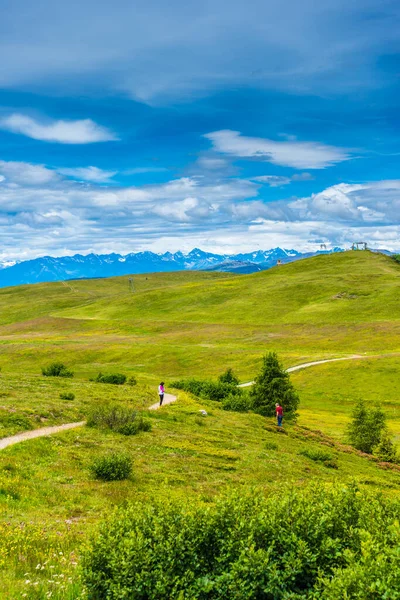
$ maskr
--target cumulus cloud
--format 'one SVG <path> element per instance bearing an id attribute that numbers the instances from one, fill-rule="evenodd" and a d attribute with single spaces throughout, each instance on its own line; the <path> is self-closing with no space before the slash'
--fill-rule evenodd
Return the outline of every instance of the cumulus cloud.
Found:
<path id="1" fill-rule="evenodd" d="M 61 255 L 93 251 L 103 253 L 114 251 L 124 253 L 145 249 L 157 251 L 188 249 L 196 245 L 208 250 L 232 252 L 279 246 L 315 250 L 317 240 L 347 247 L 357 238 L 366 240 L 373 246 L 385 246 L 389 249 L 400 249 L 400 180 L 334 185 L 308 197 L 275 201 L 267 201 L 265 189 L 257 182 L 239 178 L 209 180 L 198 177 L 183 177 L 160 184 L 123 187 L 116 184 L 110 187 L 94 182 L 81 183 L 45 167 L 21 163 L 0 163 L 0 176 L 5 178 L 0 184 L 0 235 L 2 242 L 0 260 L 24 259 L 45 254 Z"/>
<path id="2" fill-rule="evenodd" d="M 86 144 L 98 142 L 113 141 L 118 139 L 114 133 L 89 119 L 70 121 L 65 120 L 39 121 L 29 116 L 17 113 L 15 113 L 0 119 L 0 128 L 17 134 L 21 134 L 36 140 L 65 144 Z"/>
<path id="3" fill-rule="evenodd" d="M 212 142 L 215 151 L 240 158 L 255 159 L 282 166 L 291 167 L 298 169 L 323 169 L 344 161 L 348 160 L 352 157 L 350 150 L 327 145 L 317 142 L 281 141 L 276 141 L 264 138 L 242 136 L 239 131 L 221 130 L 204 135 Z"/>
<path id="4" fill-rule="evenodd" d="M 57 173 L 43 165 L 37 165 L 25 162 L 7 161 L 0 160 L 0 166 L 1 180 L 10 183 L 27 186 L 34 185 L 34 186 L 46 184 L 57 181 L 58 179 Z"/>

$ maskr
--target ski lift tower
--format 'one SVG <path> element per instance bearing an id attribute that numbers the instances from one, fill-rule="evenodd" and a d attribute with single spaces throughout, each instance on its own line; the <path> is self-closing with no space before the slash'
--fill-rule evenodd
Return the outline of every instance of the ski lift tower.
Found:
<path id="1" fill-rule="evenodd" d="M 352 245 L 352 250 L 367 250 L 367 243 L 362 241 L 358 242 L 354 242 Z"/>

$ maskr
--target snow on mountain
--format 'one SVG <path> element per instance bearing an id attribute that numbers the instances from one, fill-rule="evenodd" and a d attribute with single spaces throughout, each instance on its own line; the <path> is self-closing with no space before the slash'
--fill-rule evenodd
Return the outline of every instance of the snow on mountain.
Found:
<path id="1" fill-rule="evenodd" d="M 195 248 L 187 254 L 181 252 L 158 254 L 148 251 L 127 254 L 123 256 L 115 253 L 99 255 L 93 253 L 86 255 L 77 254 L 73 256 L 61 257 L 44 256 L 33 260 L 11 263 L 0 263 L 0 287 L 25 284 L 83 278 L 103 277 L 154 272 L 166 272 L 182 270 L 217 270 L 244 273 L 249 273 L 270 268 L 276 265 L 279 259 L 282 263 L 288 262 L 316 254 L 317 253 L 301 253 L 293 249 L 274 248 L 269 250 L 260 250 L 248 253 L 225 255 L 205 252 L 198 248 Z M 334 248 L 334 252 L 342 250 L 339 248 Z"/>

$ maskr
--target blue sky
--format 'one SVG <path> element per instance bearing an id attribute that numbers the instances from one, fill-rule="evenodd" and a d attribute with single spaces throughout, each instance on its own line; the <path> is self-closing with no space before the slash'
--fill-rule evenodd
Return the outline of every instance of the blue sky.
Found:
<path id="1" fill-rule="evenodd" d="M 1 13 L 0 28 L 0 261 L 5 262 L 47 254 L 60 256 L 72 253 L 189 250 L 196 245 L 206 250 L 231 253 L 278 246 L 307 250 L 317 249 L 321 243 L 347 247 L 355 240 L 365 240 L 372 246 L 400 250 L 400 111 L 400 4 L 396 1 L 326 0 L 318 5 L 313 1 L 275 0 L 194 2 L 177 0 L 171 2 L 115 0 L 112 4 L 85 0 L 62 3 L 0 0 Z"/>

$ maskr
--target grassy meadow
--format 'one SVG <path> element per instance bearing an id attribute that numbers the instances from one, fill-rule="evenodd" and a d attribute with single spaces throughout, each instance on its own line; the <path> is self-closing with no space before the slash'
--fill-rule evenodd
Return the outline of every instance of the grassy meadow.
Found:
<path id="1" fill-rule="evenodd" d="M 345 431 L 353 405 L 361 397 L 371 406 L 382 405 L 388 416 L 390 428 L 400 440 L 400 406 L 398 378 L 400 358 L 400 264 L 388 257 L 367 252 L 350 252 L 320 256 L 250 275 L 186 272 L 134 276 L 135 292 L 130 291 L 127 276 L 0 289 L 0 438 L 23 430 L 85 419 L 93 408 L 109 401 L 143 411 L 153 429 L 131 437 L 89 426 L 16 445 L 0 451 L 0 574 L 3 598 L 53 598 L 70 600 L 83 597 L 79 581 L 79 556 L 100 518 L 129 499 L 149 503 L 162 499 L 187 499 L 206 504 L 229 489 L 260 488 L 267 491 L 302 485 L 315 479 L 328 484 L 355 481 L 362 486 L 398 496 L 400 471 L 384 469 L 344 445 Z M 300 395 L 299 424 L 285 427 L 285 433 L 277 433 L 269 420 L 258 415 L 226 412 L 217 403 L 195 399 L 180 391 L 177 403 L 149 413 L 145 409 L 156 400 L 156 386 L 162 378 L 168 384 L 179 377 L 215 377 L 230 366 L 244 382 L 255 377 L 263 354 L 274 349 L 287 367 L 314 360 L 360 354 L 360 359 L 321 365 L 293 373 L 291 378 Z M 127 481 L 95 482 L 89 468 L 92 460 L 117 448 L 133 457 L 133 473 Z M 138 379 L 137 386 L 115 386 L 88 381 L 100 372 L 121 372 Z M 72 379 L 42 377 L 40 369 L 56 359 L 63 362 L 76 373 Z M 310 458 L 317 450 L 327 455 L 332 466 Z M 73 392 L 75 400 L 61 400 L 60 393 Z M 209 415 L 201 417 L 198 410 L 205 409 Z"/>

